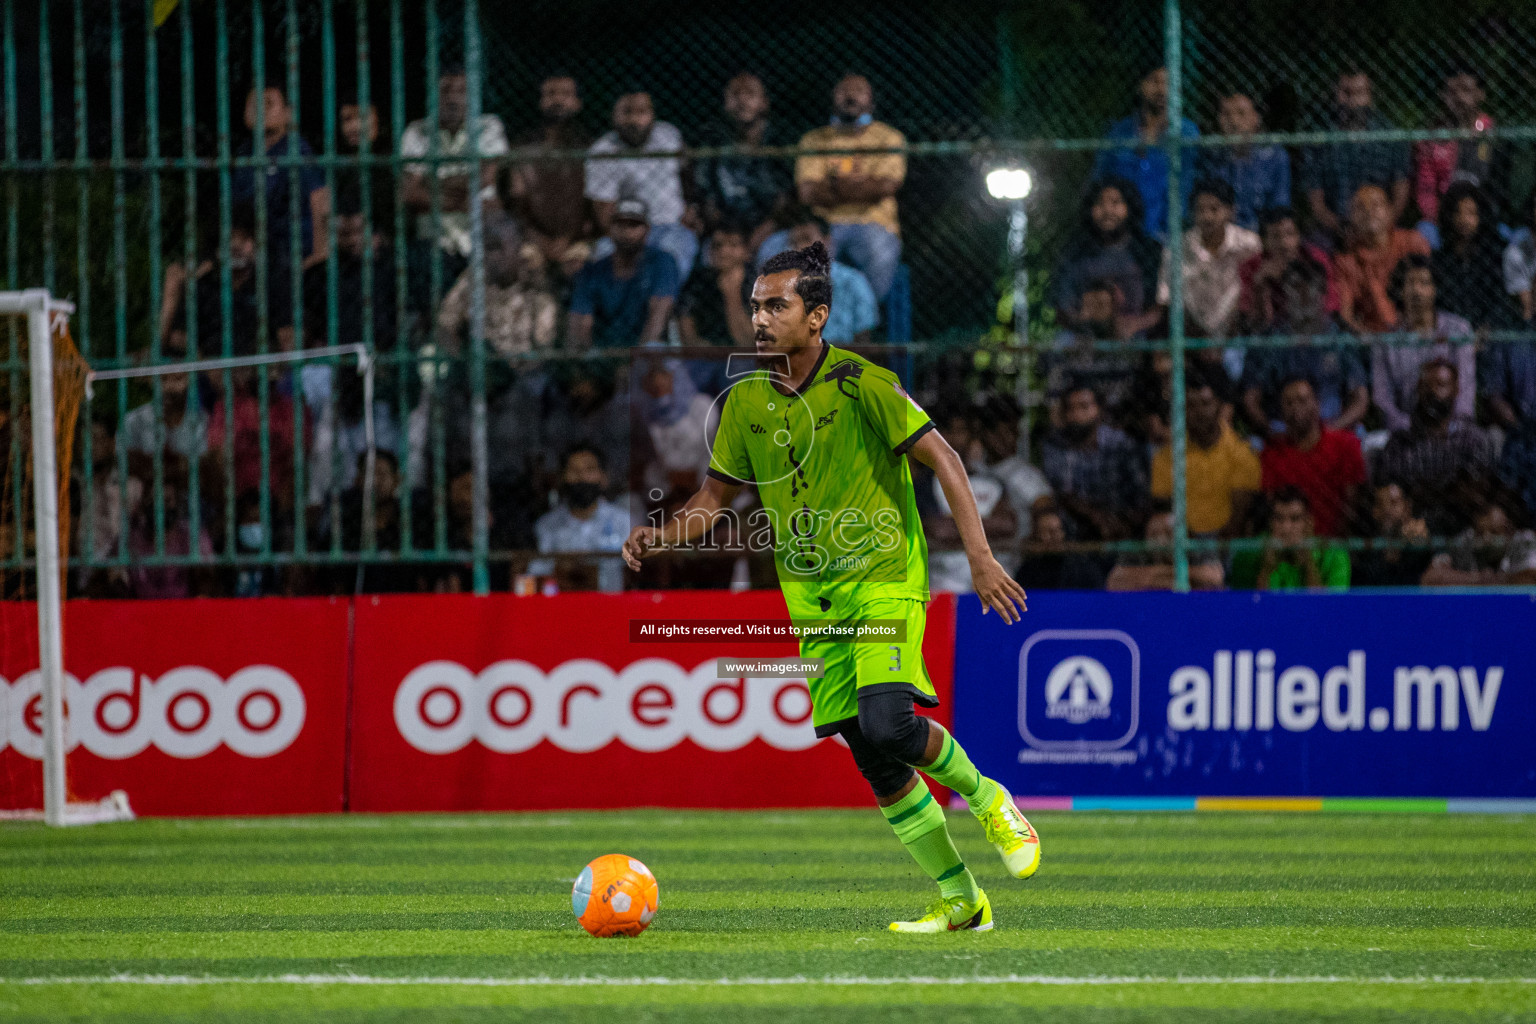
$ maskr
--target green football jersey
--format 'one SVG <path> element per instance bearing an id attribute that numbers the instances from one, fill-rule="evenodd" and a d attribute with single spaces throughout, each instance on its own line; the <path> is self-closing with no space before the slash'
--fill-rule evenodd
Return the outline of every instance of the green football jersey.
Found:
<path id="1" fill-rule="evenodd" d="M 903 390 L 895 373 L 826 343 L 815 367 L 798 392 L 761 369 L 736 381 L 724 395 L 708 473 L 729 483 L 756 483 L 764 508 L 741 524 L 747 541 L 753 548 L 771 540 L 780 580 L 792 618 L 843 620 L 869 599 L 895 597 L 928 601 L 927 546 L 917 509 L 907 451 L 935 425 L 923 409 Z"/>

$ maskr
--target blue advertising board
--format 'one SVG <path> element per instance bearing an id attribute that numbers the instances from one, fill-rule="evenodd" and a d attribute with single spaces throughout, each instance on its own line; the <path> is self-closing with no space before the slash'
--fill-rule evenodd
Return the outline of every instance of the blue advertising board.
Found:
<path id="1" fill-rule="evenodd" d="M 1007 626 L 969 594 L 957 602 L 954 730 L 981 769 L 1004 782 L 1017 796 L 1315 796 L 1536 797 L 1536 595 L 1168 593 L 1125 594 L 1038 592 L 1021 622 Z"/>

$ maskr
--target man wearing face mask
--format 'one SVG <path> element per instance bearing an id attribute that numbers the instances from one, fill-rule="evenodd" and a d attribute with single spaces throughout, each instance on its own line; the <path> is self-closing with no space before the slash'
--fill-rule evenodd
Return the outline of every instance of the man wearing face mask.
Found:
<path id="1" fill-rule="evenodd" d="M 1418 394 L 1409 428 L 1394 431 L 1379 457 L 1375 471 L 1379 478 L 1399 480 L 1416 506 L 1423 509 L 1432 526 L 1432 533 L 1442 533 L 1453 524 L 1451 513 L 1461 483 L 1486 481 L 1494 465 L 1494 447 L 1488 434 L 1470 420 L 1453 415 L 1460 380 L 1456 366 L 1443 358 L 1425 362 L 1419 377 Z"/>
<path id="2" fill-rule="evenodd" d="M 882 303 L 891 289 L 902 252 L 896 196 L 906 177 L 906 158 L 901 152 L 871 153 L 845 152 L 823 155 L 807 154 L 796 159 L 794 176 L 799 200 L 829 222 L 839 258 L 863 271 Z M 831 124 L 808 131 L 800 140 L 802 150 L 879 150 L 905 146 L 905 135 L 874 117 L 875 102 L 871 83 L 864 75 L 847 74 L 834 85 Z M 757 253 L 760 264 L 790 246 L 788 231 L 769 236 Z"/>
<path id="3" fill-rule="evenodd" d="M 559 505 L 539 518 L 534 527 L 540 555 L 620 551 L 629 531 L 629 519 L 626 510 L 602 497 L 609 483 L 602 453 L 590 444 L 578 443 L 565 453 Z M 597 559 L 598 588 L 604 592 L 617 592 L 623 590 L 622 561 L 616 557 Z M 528 566 L 532 575 L 549 575 L 555 571 L 557 559 L 535 558 Z"/>
<path id="4" fill-rule="evenodd" d="M 586 196 L 585 161 L 573 160 L 531 160 L 513 165 L 504 172 L 498 187 L 505 192 L 504 206 L 517 212 L 520 220 L 528 226 L 530 238 L 546 260 L 559 267 L 568 278 L 573 275 L 591 254 L 591 240 L 596 236 L 590 205 Z M 517 141 L 518 148 L 547 152 L 586 150 L 593 141 L 578 120 L 583 106 L 576 78 L 558 71 L 545 77 L 540 86 L 539 101 L 540 126 Z"/>

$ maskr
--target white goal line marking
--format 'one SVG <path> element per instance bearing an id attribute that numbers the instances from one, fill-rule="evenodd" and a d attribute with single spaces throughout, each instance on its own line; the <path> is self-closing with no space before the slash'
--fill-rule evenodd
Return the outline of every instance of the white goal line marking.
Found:
<path id="1" fill-rule="evenodd" d="M 1290 985 L 1337 984 L 1406 985 L 1536 984 L 1536 977 L 1495 978 L 1431 976 L 1189 976 L 1055 976 L 1045 975 L 865 977 L 861 976 L 700 978 L 636 977 L 399 977 L 346 974 L 289 974 L 264 976 L 116 975 L 67 977 L 0 978 L 0 985 L 52 986 L 67 985 L 217 986 L 222 985 L 372 986 L 511 987 L 592 987 L 609 986 L 640 987 L 878 986 L 903 985 L 938 986 L 994 985 L 1117 986 L 1149 985 Z"/>

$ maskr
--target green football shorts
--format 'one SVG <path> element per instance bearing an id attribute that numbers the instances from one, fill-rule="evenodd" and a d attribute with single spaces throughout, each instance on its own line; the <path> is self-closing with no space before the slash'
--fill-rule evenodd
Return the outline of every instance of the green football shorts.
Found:
<path id="1" fill-rule="evenodd" d="M 921 653 L 926 621 L 926 603 L 915 599 L 878 598 L 856 605 L 853 613 L 841 621 L 858 623 L 874 620 L 893 620 L 906 622 L 904 638 L 899 642 L 882 639 L 856 642 L 841 639 L 805 638 L 800 641 L 800 657 L 824 659 L 824 675 L 808 679 L 816 736 L 825 737 L 837 733 L 841 724 L 858 716 L 858 696 L 895 690 L 912 691 L 916 705 L 931 708 L 940 705 Z"/>

